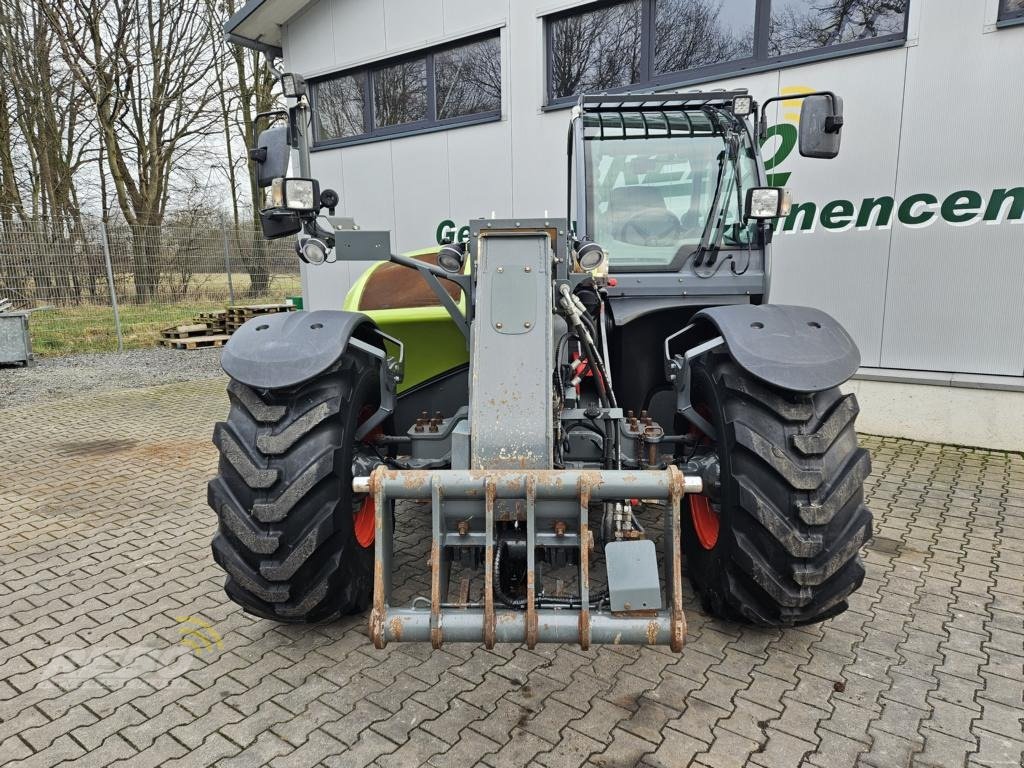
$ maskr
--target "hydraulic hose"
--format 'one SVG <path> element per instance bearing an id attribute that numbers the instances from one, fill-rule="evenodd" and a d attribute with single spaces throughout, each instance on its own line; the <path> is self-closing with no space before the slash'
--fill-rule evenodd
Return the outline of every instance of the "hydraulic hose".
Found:
<path id="1" fill-rule="evenodd" d="M 493 589 L 495 597 L 507 607 L 518 610 L 525 610 L 527 606 L 527 598 L 514 598 L 506 594 L 501 583 L 500 566 L 508 544 L 507 539 L 501 538 L 497 543 L 493 565 L 494 572 Z M 581 608 L 583 604 L 579 598 L 546 596 L 542 591 L 535 595 L 534 606 L 538 608 L 547 607 Z M 608 590 L 606 589 L 591 596 L 589 603 L 589 608 L 596 609 L 609 597 Z"/>

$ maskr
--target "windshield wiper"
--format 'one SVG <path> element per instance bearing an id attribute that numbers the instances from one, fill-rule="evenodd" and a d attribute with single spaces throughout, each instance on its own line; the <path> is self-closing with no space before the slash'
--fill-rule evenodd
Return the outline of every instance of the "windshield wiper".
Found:
<path id="1" fill-rule="evenodd" d="M 723 183 L 730 164 L 733 169 L 733 181 L 735 180 L 739 170 L 737 166 L 739 144 L 738 137 L 733 131 L 725 135 L 725 147 L 718 157 L 719 168 L 713 200 L 699 246 L 691 254 L 694 258 L 693 264 L 695 268 L 703 265 L 705 255 L 710 251 L 709 265 L 713 265 L 724 234 L 724 222 L 725 216 L 724 203 L 731 194 L 731 183 L 728 190 L 723 190 Z"/>

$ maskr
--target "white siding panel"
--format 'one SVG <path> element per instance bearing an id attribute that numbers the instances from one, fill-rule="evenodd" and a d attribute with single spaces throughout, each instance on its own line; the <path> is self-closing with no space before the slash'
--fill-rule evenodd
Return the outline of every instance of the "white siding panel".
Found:
<path id="1" fill-rule="evenodd" d="M 443 24 L 445 37 L 456 36 L 468 30 L 476 30 L 487 26 L 500 24 L 506 20 L 508 13 L 508 7 L 510 0 L 443 0 Z"/>
<path id="2" fill-rule="evenodd" d="M 1024 102 L 1009 95 L 1007 75 L 1024 71 L 1024 28 L 1013 28 L 984 34 L 985 9 L 982 3 L 944 3 L 942 8 L 927 6 L 922 10 L 920 44 L 909 50 L 898 189 L 898 197 L 929 191 L 941 200 L 957 190 L 976 190 L 986 201 L 992 189 L 1024 185 L 1024 156 L 1021 152 Z M 921 228 L 897 227 L 893 233 L 893 255 L 889 272 L 882 364 L 889 367 L 1011 375 L 1024 373 L 1024 261 L 1021 246 L 1024 224 L 1006 223 L 996 226 L 979 222 L 962 227 L 936 220 Z"/>
<path id="3" fill-rule="evenodd" d="M 449 169 L 449 215 L 442 218 L 451 218 L 459 228 L 472 218 L 489 217 L 492 211 L 499 217 L 512 217 L 512 195 L 511 190 L 512 168 L 510 155 L 508 151 L 511 141 L 509 123 L 504 121 L 461 129 L 450 134 L 448 145 Z"/>
<path id="4" fill-rule="evenodd" d="M 333 2 L 314 2 L 304 11 L 290 21 L 287 28 L 286 49 L 289 69 L 301 73 L 316 71 L 335 62 L 335 40 L 333 32 Z"/>
<path id="5" fill-rule="evenodd" d="M 567 110 L 545 113 L 540 110 L 544 100 L 544 30 L 542 20 L 536 17 L 533 4 L 513 2 L 510 7 L 509 31 L 507 36 L 512 80 L 508 97 L 512 132 L 511 155 L 513 174 L 512 205 L 516 217 L 542 217 L 546 208 L 551 216 L 564 216 L 565 199 L 566 159 L 565 145 L 569 114 Z"/>
<path id="6" fill-rule="evenodd" d="M 393 241 L 399 251 L 420 249 L 436 244 L 435 234 L 438 222 L 448 217 L 449 208 L 448 191 L 450 185 L 448 167 L 449 133 L 434 133 L 391 141 L 393 163 L 394 193 L 396 224 Z"/>
<path id="7" fill-rule="evenodd" d="M 858 57 L 787 69 L 779 72 L 779 91 L 800 86 L 815 90 L 831 90 L 843 97 L 845 118 L 840 155 L 832 160 L 802 158 L 796 148 L 772 173 L 791 171 L 787 185 L 795 202 L 815 202 L 819 218 L 822 206 L 835 200 L 850 200 L 857 209 L 863 199 L 892 195 L 896 184 L 900 113 L 906 53 L 902 48 Z M 825 230 L 818 221 L 813 232 L 778 232 L 774 242 L 770 300 L 775 303 L 811 305 L 827 311 L 844 325 L 858 344 L 864 365 L 879 366 L 886 278 L 892 229 L 875 228 L 842 232 Z M 799 107 L 782 105 L 769 124 L 798 121 Z M 765 146 L 766 157 L 771 157 L 777 145 L 771 142 Z"/>
<path id="8" fill-rule="evenodd" d="M 333 23 L 336 55 L 333 64 L 337 67 L 345 67 L 352 63 L 380 55 L 386 49 L 385 26 L 385 0 L 321 0 L 321 4 L 332 3 L 335 8 Z"/>
<path id="9" fill-rule="evenodd" d="M 442 0 L 386 0 L 385 11 L 386 43 L 388 50 L 402 50 L 415 49 L 428 40 L 433 41 L 443 36 Z"/>

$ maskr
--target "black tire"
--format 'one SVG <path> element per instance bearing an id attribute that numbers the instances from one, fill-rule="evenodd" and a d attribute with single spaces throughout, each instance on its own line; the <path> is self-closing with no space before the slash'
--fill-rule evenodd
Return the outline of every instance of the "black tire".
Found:
<path id="1" fill-rule="evenodd" d="M 356 538 L 354 516 L 365 498 L 351 492 L 353 440 L 356 425 L 379 401 L 379 375 L 372 361 L 360 353 L 349 353 L 335 368 L 292 390 L 256 390 L 234 380 L 229 383 L 230 410 L 227 421 L 216 424 L 214 442 L 220 450 L 219 473 L 208 485 L 208 502 L 218 515 L 219 527 L 212 544 L 214 558 L 226 573 L 225 590 L 229 598 L 253 615 L 290 623 L 320 622 L 367 609 L 371 601 L 374 553 L 372 543 L 363 547 Z"/>
<path id="2" fill-rule="evenodd" d="M 710 419 L 720 440 L 714 447 L 720 458 L 721 492 L 713 507 L 719 522 L 717 541 L 705 534 L 706 543 L 700 542 L 689 501 L 682 510 L 683 551 L 689 575 L 705 610 L 719 617 L 762 626 L 792 626 L 822 621 L 847 609 L 847 597 L 861 585 L 865 573 L 858 552 L 872 535 L 872 515 L 863 502 L 863 484 L 871 468 L 869 453 L 859 446 L 853 424 L 859 409 L 854 396 L 834 388 L 806 395 L 769 387 L 741 369 L 725 351 L 708 353 L 693 363 L 693 404 Z"/>

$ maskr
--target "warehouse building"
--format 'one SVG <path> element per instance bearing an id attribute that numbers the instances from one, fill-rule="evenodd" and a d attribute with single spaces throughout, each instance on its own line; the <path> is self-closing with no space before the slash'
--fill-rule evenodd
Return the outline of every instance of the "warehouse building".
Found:
<path id="1" fill-rule="evenodd" d="M 563 215 L 567 114 L 578 93 L 616 90 L 748 88 L 757 100 L 827 88 L 843 96 L 846 120 L 840 157 L 828 163 L 804 158 L 795 151 L 800 102 L 781 102 L 771 114 L 764 155 L 770 183 L 790 188 L 796 205 L 777 229 L 770 300 L 823 307 L 845 325 L 860 346 L 863 368 L 851 386 L 861 395 L 864 430 L 1020 450 L 1024 443 L 1024 103 L 1017 94 L 1019 74 L 1024 71 L 1024 0 L 618 0 L 610 3 L 555 0 L 252 0 L 226 24 L 231 39 L 282 54 L 284 69 L 302 74 L 311 85 L 314 176 L 341 193 L 341 214 L 354 217 L 363 228 L 389 229 L 397 250 L 414 250 L 461 234 L 470 217 Z M 307 300 L 315 307 L 337 306 L 360 267 L 343 263 L 322 266 L 306 284 Z"/>

